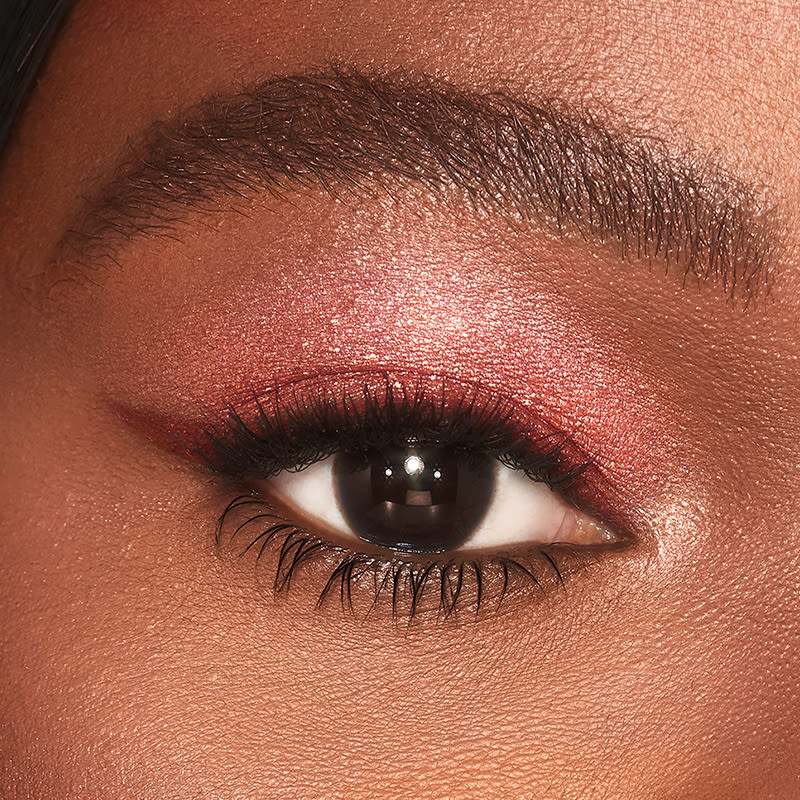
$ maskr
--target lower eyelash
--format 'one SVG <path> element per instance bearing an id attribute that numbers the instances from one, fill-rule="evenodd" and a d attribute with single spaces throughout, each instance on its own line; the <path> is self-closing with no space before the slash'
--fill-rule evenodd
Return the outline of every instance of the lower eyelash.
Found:
<path id="1" fill-rule="evenodd" d="M 218 519 L 215 541 L 220 548 L 227 543 L 242 557 L 254 552 L 258 572 L 268 569 L 266 589 L 276 596 L 290 592 L 304 569 L 320 582 L 314 606 L 319 610 L 337 601 L 343 613 L 366 616 L 380 608 L 388 607 L 394 620 L 405 619 L 409 622 L 422 613 L 444 620 L 460 617 L 467 611 L 476 617 L 486 612 L 497 612 L 512 593 L 534 591 L 544 597 L 552 591 L 566 592 L 566 579 L 573 568 L 597 557 L 597 547 L 590 551 L 563 545 L 550 545 L 528 550 L 523 554 L 499 553 L 479 553 L 470 558 L 430 559 L 385 558 L 375 554 L 352 551 L 328 542 L 284 518 L 266 500 L 244 494 L 231 501 Z"/>

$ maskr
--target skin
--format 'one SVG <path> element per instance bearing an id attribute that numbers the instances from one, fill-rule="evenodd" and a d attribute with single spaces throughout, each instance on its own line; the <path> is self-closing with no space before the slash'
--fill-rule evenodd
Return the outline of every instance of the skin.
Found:
<path id="1" fill-rule="evenodd" d="M 254 798 L 269 797 L 792 798 L 800 794 L 800 591 L 800 344 L 796 335 L 800 312 L 800 14 L 791 4 L 638 2 L 617 4 L 501 2 L 131 3 L 86 0 L 71 15 L 4 155 L 0 186 L 0 262 L 3 266 L 0 527 L 0 785 L 8 798 Z M 781 220 L 782 245 L 771 298 L 750 308 L 721 299 L 719 289 L 619 259 L 614 253 L 481 219 L 412 196 L 399 203 L 337 203 L 322 193 L 253 200 L 247 211 L 188 221 L 174 238 L 140 237 L 118 254 L 119 265 L 83 280 L 58 282 L 49 266 L 61 235 L 132 136 L 208 94 L 332 62 L 422 72 L 481 89 L 507 87 L 588 102 L 682 150 L 688 142 L 756 186 Z M 570 577 L 565 590 L 515 597 L 502 613 L 442 624 L 432 616 L 398 627 L 386 613 L 353 618 L 332 609 L 315 611 L 310 580 L 279 600 L 259 591 L 252 564 L 214 546 L 214 524 L 235 490 L 122 421 L 107 399 L 182 420 L 293 367 L 342 369 L 356 360 L 403 369 L 443 371 L 516 396 L 542 396 L 542 412 L 561 424 L 574 423 L 615 482 L 618 511 L 637 519 L 638 544 Z M 341 329 L 331 330 L 331 304 L 340 312 Z M 289 308 L 306 291 L 313 301 Z"/>

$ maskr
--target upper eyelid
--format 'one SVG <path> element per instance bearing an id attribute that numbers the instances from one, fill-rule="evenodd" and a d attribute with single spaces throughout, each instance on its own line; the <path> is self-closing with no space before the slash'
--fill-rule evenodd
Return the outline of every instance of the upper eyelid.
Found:
<path id="1" fill-rule="evenodd" d="M 286 437 L 295 432 L 304 433 L 308 420 L 298 420 L 291 409 L 306 408 L 319 414 L 333 411 L 340 423 L 353 416 L 356 424 L 363 416 L 363 409 L 370 405 L 383 423 L 392 424 L 391 415 L 402 411 L 406 424 L 438 425 L 437 432 L 450 422 L 454 412 L 467 411 L 472 429 L 487 421 L 494 426 L 516 426 L 527 440 L 551 441 L 576 450 L 581 449 L 569 430 L 509 396 L 473 380 L 467 380 L 444 373 L 382 368 L 375 366 L 327 371 L 282 380 L 263 391 L 253 391 L 248 395 L 231 401 L 216 409 L 201 406 L 195 418 L 177 418 L 130 407 L 110 398 L 106 402 L 114 414 L 147 436 L 174 450 L 202 458 L 209 439 L 223 441 L 231 429 L 263 426 Z M 314 433 L 321 433 L 315 421 L 311 426 Z M 585 460 L 595 460 L 594 456 L 586 452 Z"/>
<path id="2" fill-rule="evenodd" d="M 594 449 L 605 440 L 587 441 L 550 414 L 533 408 L 480 383 L 437 372 L 431 373 L 392 368 L 358 367 L 287 378 L 264 389 L 240 395 L 229 403 L 215 408 L 198 407 L 196 417 L 178 418 L 131 407 L 112 400 L 106 401 L 112 413 L 161 447 L 195 463 L 205 471 L 210 467 L 225 480 L 241 484 L 249 470 L 251 477 L 265 478 L 262 464 L 264 430 L 257 431 L 250 447 L 226 434 L 237 414 L 242 416 L 244 436 L 252 436 L 251 426 L 255 417 L 262 414 L 268 426 L 277 422 L 271 411 L 277 408 L 292 408 L 293 398 L 301 405 L 317 394 L 364 400 L 365 386 L 371 386 L 373 399 L 393 387 L 412 396 L 423 391 L 430 398 L 445 399 L 439 407 L 446 414 L 456 401 L 472 396 L 487 410 L 495 404 L 507 412 L 510 427 L 525 432 L 533 451 L 544 455 L 558 451 L 559 463 L 551 477 L 565 479 L 555 488 L 580 509 L 596 515 L 622 534 L 652 538 L 650 521 L 628 501 L 622 502 L 624 487 L 617 485 L 614 469 L 605 463 L 602 453 Z M 273 431 L 282 435 L 292 433 L 282 424 L 277 424 Z M 297 447 L 289 441 L 288 450 L 292 458 L 298 456 Z M 579 487 L 573 487 L 573 473 L 580 478 Z M 216 448 L 209 449 L 209 436 L 214 437 Z M 316 459 L 300 454 L 300 459 L 306 463 Z M 572 496 L 578 488 L 582 497 Z M 283 467 L 275 463 L 276 472 Z"/>

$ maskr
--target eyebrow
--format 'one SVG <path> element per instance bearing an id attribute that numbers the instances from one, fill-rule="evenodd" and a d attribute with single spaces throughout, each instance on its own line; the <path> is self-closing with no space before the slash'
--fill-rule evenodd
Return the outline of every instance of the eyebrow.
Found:
<path id="1" fill-rule="evenodd" d="M 251 201 L 266 192 L 280 198 L 302 188 L 322 187 L 337 198 L 384 193 L 401 197 L 403 189 L 421 189 L 447 203 L 461 197 L 477 210 L 502 214 L 565 236 L 572 234 L 588 241 L 617 243 L 622 259 L 660 261 L 677 267 L 684 280 L 691 276 L 717 283 L 727 297 L 751 300 L 768 290 L 780 239 L 773 215 L 751 186 L 694 152 L 677 154 L 660 139 L 610 125 L 597 114 L 548 99 L 533 101 L 502 92 L 476 92 L 428 77 L 401 72 L 379 75 L 337 70 L 304 75 L 277 77 L 238 93 L 214 96 L 191 107 L 179 120 L 155 123 L 134 143 L 114 171 L 86 201 L 76 221 L 60 242 L 58 261 L 94 268 L 139 235 L 170 235 L 194 213 L 224 210 L 228 199 Z"/>

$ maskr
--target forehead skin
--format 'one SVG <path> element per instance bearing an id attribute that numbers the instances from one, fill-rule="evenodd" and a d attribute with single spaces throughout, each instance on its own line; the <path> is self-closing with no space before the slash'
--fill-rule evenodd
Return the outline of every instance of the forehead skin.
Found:
<path id="1" fill-rule="evenodd" d="M 470 3 L 283 3 L 205 3 L 177 8 L 169 3 L 124 4 L 83 2 L 73 14 L 56 62 L 39 88 L 9 166 L 11 186 L 17 180 L 31 190 L 4 194 L 7 213 L 17 212 L 17 224 L 37 219 L 37 240 L 42 240 L 42 216 L 57 237 L 65 223 L 57 212 L 73 205 L 80 186 L 118 157 L 122 141 L 155 119 L 168 118 L 200 97 L 282 73 L 292 73 L 334 61 L 378 69 L 397 66 L 471 85 L 521 90 L 590 102 L 636 120 L 636 127 L 681 143 L 690 140 L 751 180 L 766 183 L 787 198 L 796 199 L 800 182 L 797 127 L 798 13 L 787 3 Z M 54 147 L 44 153 L 39 141 L 71 139 L 69 151 Z M 32 173 L 47 182 L 46 191 L 30 185 Z M 42 213 L 45 197 L 52 206 Z"/>
<path id="2" fill-rule="evenodd" d="M 0 256 L 4 281 L 0 371 L 3 463 L 0 490 L 0 709 L 0 787 L 8 798 L 513 797 L 550 798 L 792 798 L 800 794 L 800 663 L 800 530 L 798 345 L 800 210 L 800 13 L 792 3 L 765 2 L 290 2 L 118 2 L 87 0 L 72 13 L 6 152 L 0 182 Z M 648 329 L 645 299 L 629 320 L 613 308 L 613 292 L 580 275 L 563 290 L 580 306 L 595 289 L 610 331 L 644 343 L 669 398 L 663 405 L 687 440 L 670 448 L 657 460 L 682 502 L 653 502 L 654 526 L 662 536 L 655 561 L 593 584 L 600 606 L 589 596 L 458 630 L 410 630 L 406 636 L 344 619 L 303 617 L 291 604 L 264 610 L 247 575 L 224 568 L 195 535 L 211 516 L 202 481 L 89 413 L 106 368 L 117 384 L 154 398 L 112 360 L 137 359 L 124 341 L 139 309 L 157 301 L 170 278 L 113 270 L 96 302 L 100 333 L 121 350 L 94 358 L 92 305 L 57 289 L 44 312 L 25 291 L 47 265 L 82 201 L 135 137 L 155 119 L 171 119 L 205 95 L 332 63 L 424 73 L 478 89 L 497 89 L 586 103 L 681 150 L 688 142 L 755 186 L 784 222 L 784 255 L 770 308 L 749 316 L 683 296 L 666 330 L 699 332 L 682 362 L 665 351 L 663 331 Z M 630 291 L 643 299 L 649 291 L 643 278 Z M 83 347 L 94 368 L 80 371 Z M 130 292 L 130 310 L 117 300 Z"/>

